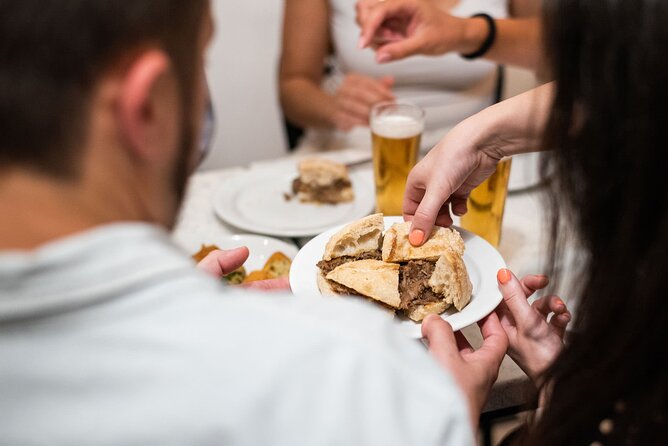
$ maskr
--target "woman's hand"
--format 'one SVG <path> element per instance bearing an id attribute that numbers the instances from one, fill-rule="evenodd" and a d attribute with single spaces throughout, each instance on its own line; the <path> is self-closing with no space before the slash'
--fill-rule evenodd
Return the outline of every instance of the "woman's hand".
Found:
<path id="1" fill-rule="evenodd" d="M 394 100 L 394 96 L 391 90 L 394 80 L 392 77 L 385 77 L 378 79 L 355 73 L 351 73 L 346 76 L 334 96 L 336 105 L 334 115 L 331 120 L 333 124 L 338 130 L 347 131 L 356 126 L 369 126 L 369 116 L 371 109 L 376 103 Z"/>
<path id="2" fill-rule="evenodd" d="M 550 110 L 553 94 L 553 85 L 547 84 L 492 106 L 466 119 L 452 129 L 409 174 L 403 204 L 403 217 L 412 222 L 409 240 L 415 246 L 421 246 L 426 239 L 425 235 L 430 234 L 434 223 L 446 227 L 452 224 L 450 209 L 457 215 L 463 215 L 466 211 L 466 201 L 471 191 L 494 173 L 497 164 L 503 157 L 537 150 L 541 147 L 542 131 Z"/>
<path id="3" fill-rule="evenodd" d="M 230 250 L 216 250 L 211 252 L 201 261 L 197 265 L 198 268 L 218 278 L 224 277 L 242 266 L 249 256 L 249 251 L 247 247 L 242 247 Z M 265 291 L 287 291 L 291 289 L 287 278 L 274 279 L 252 282 L 242 285 L 243 288 Z"/>
<path id="4" fill-rule="evenodd" d="M 548 286 L 548 277 L 541 275 L 527 275 L 520 281 L 508 269 L 500 269 L 497 276 L 499 287 L 503 295 L 503 301 L 496 310 L 499 319 L 509 341 L 509 355 L 533 381 L 539 388 L 542 384 L 542 375 L 555 359 L 563 347 L 563 339 L 566 328 L 571 319 L 571 315 L 563 301 L 558 297 L 553 295 L 540 298 L 529 304 L 527 300 L 534 292 Z M 548 320 L 550 313 L 552 317 Z"/>
<path id="5" fill-rule="evenodd" d="M 413 245 L 418 246 L 423 244 L 433 225 L 448 227 L 452 224 L 451 209 L 454 214 L 461 216 L 467 212 L 467 199 L 472 190 L 493 174 L 502 155 L 492 152 L 482 151 L 475 145 L 473 134 L 479 130 L 469 126 L 464 122 L 452 130 L 412 169 L 407 180 L 402 210 L 404 218 L 412 221 L 409 239 Z"/>
<path id="6" fill-rule="evenodd" d="M 419 0 L 358 0 L 356 5 L 357 13 L 357 21 L 362 30 L 359 45 L 362 49 L 370 46 L 376 49 L 376 61 L 382 63 L 401 59 L 415 54 L 438 55 L 453 51 L 467 53 L 475 51 L 486 37 L 487 28 L 483 19 L 466 19 L 453 16 L 439 8 L 433 1 Z"/>
<path id="7" fill-rule="evenodd" d="M 495 313 L 493 313 L 479 323 L 483 337 L 483 344 L 478 350 L 474 350 L 461 332 L 454 333 L 450 325 L 439 316 L 431 315 L 424 319 L 422 326 L 422 335 L 428 340 L 430 352 L 437 361 L 451 373 L 468 400 L 472 427 L 476 430 L 480 414 L 485 403 L 492 385 L 496 380 L 500 366 L 508 346 L 508 340 Z"/>

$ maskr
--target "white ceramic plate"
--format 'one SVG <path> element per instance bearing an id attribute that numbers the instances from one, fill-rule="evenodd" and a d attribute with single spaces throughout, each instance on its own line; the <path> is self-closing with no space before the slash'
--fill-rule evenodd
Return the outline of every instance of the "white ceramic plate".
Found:
<path id="1" fill-rule="evenodd" d="M 502 297 L 498 289 L 496 278 L 497 271 L 506 266 L 504 260 L 495 248 L 483 239 L 465 230 L 457 228 L 464 240 L 466 247 L 464 259 L 473 287 L 473 294 L 470 302 L 461 312 L 451 309 L 442 314 L 443 318 L 451 324 L 454 330 L 459 330 L 480 320 L 494 310 L 501 301 Z M 343 225 L 324 232 L 316 237 L 304 246 L 294 259 L 290 273 L 290 282 L 293 293 L 297 295 L 321 296 L 316 279 L 318 271 L 316 264 L 321 259 L 327 242 Z M 421 337 L 420 324 L 404 318 L 396 318 L 400 326 L 409 336 L 417 338 Z M 402 221 L 402 217 L 385 217 L 384 221 L 386 230 L 393 224 Z M 378 311 L 385 311 L 379 304 Z"/>
<path id="2" fill-rule="evenodd" d="M 367 171 L 352 172 L 350 176 L 355 196 L 354 202 L 334 205 L 321 205 L 300 203 L 297 199 L 285 200 L 284 194 L 291 192 L 292 182 L 297 176 L 296 165 L 292 168 L 254 169 L 243 175 L 233 177 L 220 183 L 213 194 L 213 207 L 217 216 L 230 225 L 252 232 L 284 237 L 303 237 L 316 235 L 331 227 L 366 216 L 374 209 L 375 201 L 372 173 Z"/>
<path id="3" fill-rule="evenodd" d="M 199 251 L 202 244 L 209 245 L 215 245 L 222 249 L 231 249 L 243 246 L 249 247 L 249 257 L 244 266 L 248 272 L 261 269 L 264 265 L 267 259 L 274 253 L 278 251 L 282 252 L 293 260 L 297 254 L 298 250 L 294 245 L 270 237 L 255 235 L 214 235 L 204 236 L 201 234 L 179 234 L 173 238 L 188 254 L 192 255 Z"/>

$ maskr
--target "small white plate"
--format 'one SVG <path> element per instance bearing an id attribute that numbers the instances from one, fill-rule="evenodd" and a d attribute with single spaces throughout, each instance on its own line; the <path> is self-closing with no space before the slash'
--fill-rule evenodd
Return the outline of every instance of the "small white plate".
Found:
<path id="1" fill-rule="evenodd" d="M 244 265 L 248 272 L 261 269 L 264 265 L 267 259 L 274 253 L 278 251 L 282 252 L 293 260 L 299 251 L 294 245 L 270 237 L 255 235 L 215 235 L 206 237 L 201 235 L 188 235 L 180 234 L 173 239 L 180 246 L 190 255 L 197 253 L 200 249 L 202 244 L 207 245 L 215 245 L 222 249 L 231 249 L 244 246 L 248 247 L 250 253 L 248 259 Z"/>
<path id="2" fill-rule="evenodd" d="M 473 294 L 470 302 L 461 312 L 451 309 L 440 315 L 451 324 L 454 330 L 459 330 L 480 320 L 493 311 L 502 300 L 502 296 L 498 288 L 496 276 L 498 270 L 506 267 L 505 261 L 496 249 L 485 240 L 463 229 L 456 228 L 461 234 L 466 246 L 464 259 L 473 287 Z M 316 263 L 321 260 L 327 241 L 344 225 L 331 229 L 314 238 L 301 249 L 293 261 L 290 273 L 290 284 L 294 295 L 321 296 L 317 283 L 318 270 Z M 420 324 L 404 318 L 396 318 L 401 329 L 405 331 L 407 335 L 416 338 L 421 338 L 421 329 Z M 401 217 L 385 217 L 384 221 L 386 230 L 393 224 L 403 221 Z M 378 311 L 385 311 L 379 304 Z"/>
<path id="3" fill-rule="evenodd" d="M 296 198 L 286 201 L 284 194 L 291 193 L 292 183 L 297 176 L 296 166 L 289 168 L 265 168 L 252 170 L 245 174 L 225 180 L 218 185 L 213 195 L 213 207 L 217 216 L 230 225 L 252 232 L 283 237 L 303 237 L 316 235 L 333 226 L 366 216 L 374 209 L 375 197 L 372 173 L 365 171 L 351 172 L 350 177 L 355 196 L 354 202 L 334 205 L 321 205 L 301 203 Z"/>

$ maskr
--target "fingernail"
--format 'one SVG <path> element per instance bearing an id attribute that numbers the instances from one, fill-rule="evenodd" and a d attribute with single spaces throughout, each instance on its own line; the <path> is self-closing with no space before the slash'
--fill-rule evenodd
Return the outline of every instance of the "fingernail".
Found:
<path id="1" fill-rule="evenodd" d="M 389 61 L 391 57 L 388 53 L 378 53 L 377 58 L 377 62 L 380 63 L 384 63 Z"/>
<path id="2" fill-rule="evenodd" d="M 504 268 L 505 269 L 500 269 L 497 274 L 497 279 L 503 286 L 511 280 L 511 274 L 509 270 Z"/>
<path id="3" fill-rule="evenodd" d="M 359 49 L 363 49 L 365 46 L 365 41 L 364 36 L 361 36 L 358 42 L 358 47 Z"/>
<path id="4" fill-rule="evenodd" d="M 556 299 L 555 302 L 556 305 L 558 306 L 565 307 L 565 303 L 560 299 Z"/>
<path id="5" fill-rule="evenodd" d="M 424 239 L 424 232 L 421 230 L 417 229 L 412 231 L 409 235 L 409 242 L 414 246 L 418 246 L 422 244 Z"/>

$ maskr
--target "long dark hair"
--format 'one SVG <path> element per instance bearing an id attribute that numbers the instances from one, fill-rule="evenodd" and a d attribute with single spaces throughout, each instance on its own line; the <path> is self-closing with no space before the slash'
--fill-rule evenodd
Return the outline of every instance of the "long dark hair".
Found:
<path id="1" fill-rule="evenodd" d="M 545 445 L 578 444 L 668 444 L 668 367 L 668 109 L 668 2 L 661 0 L 546 0 L 543 7 L 545 44 L 551 70 L 557 84 L 553 108 L 544 135 L 545 148 L 551 149 L 542 171 L 554 173 L 550 191 L 553 259 L 559 257 L 565 242 L 565 229 L 573 228 L 586 255 L 579 280 L 578 305 L 572 329 L 574 335 L 545 376 L 550 396 L 548 405 L 532 431 L 529 443 Z"/>

